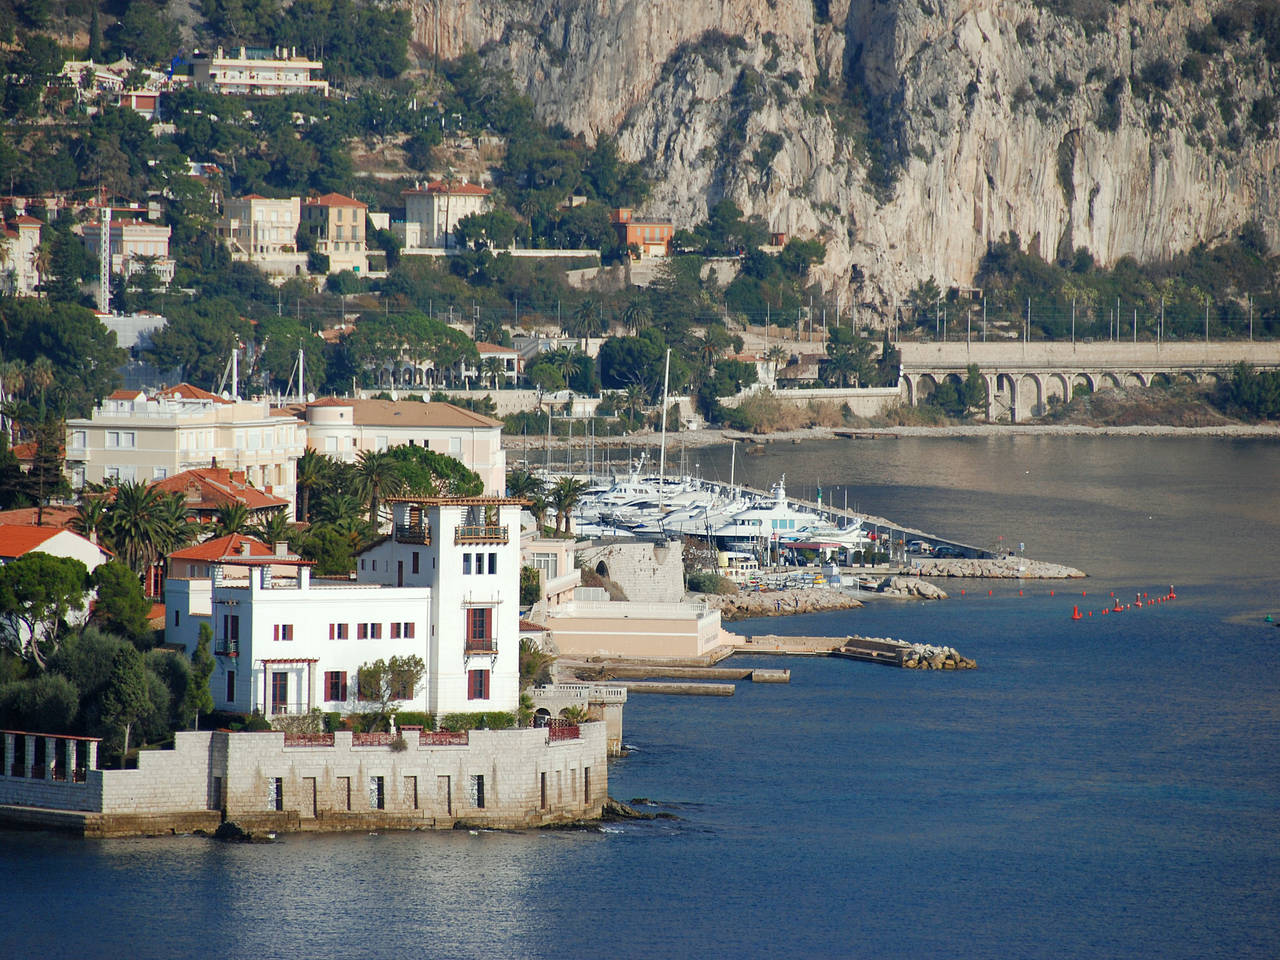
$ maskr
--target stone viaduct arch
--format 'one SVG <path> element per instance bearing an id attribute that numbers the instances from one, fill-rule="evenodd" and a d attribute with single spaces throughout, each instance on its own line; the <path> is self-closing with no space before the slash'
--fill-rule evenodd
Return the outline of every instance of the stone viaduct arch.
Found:
<path id="1" fill-rule="evenodd" d="M 1280 369 L 1280 342 L 1075 343 L 1051 342 L 1003 342 L 995 343 L 897 343 L 902 355 L 900 382 L 904 402 L 914 406 L 926 401 L 943 381 L 962 383 L 971 364 L 977 365 L 988 386 L 988 419 L 1020 422 L 1045 412 L 1051 403 L 1070 400 L 1076 390 L 1096 391 L 1183 381 L 1205 384 L 1220 382 L 1234 364 L 1244 361 L 1260 369 Z"/>

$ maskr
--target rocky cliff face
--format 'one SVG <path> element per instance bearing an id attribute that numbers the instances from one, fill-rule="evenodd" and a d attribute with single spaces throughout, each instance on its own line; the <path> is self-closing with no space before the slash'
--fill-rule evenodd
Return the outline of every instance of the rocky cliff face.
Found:
<path id="1" fill-rule="evenodd" d="M 1010 231 L 1050 259 L 1084 247 L 1102 264 L 1130 255 L 1147 261 L 1228 236 L 1248 219 L 1260 220 L 1274 248 L 1280 246 L 1280 146 L 1265 100 L 1274 95 L 1275 67 L 1248 31 L 1189 50 L 1188 32 L 1206 25 L 1218 6 L 1203 0 L 1029 3 L 1022 0 L 512 0 L 413 0 L 415 41 L 447 58 L 469 47 L 511 71 L 545 118 L 591 136 L 616 133 L 624 156 L 648 165 L 657 180 L 648 211 L 688 223 L 703 218 L 709 204 L 725 196 L 787 234 L 824 237 L 829 251 L 822 278 L 844 301 L 882 310 L 930 275 L 942 285 L 969 283 L 989 242 Z"/>

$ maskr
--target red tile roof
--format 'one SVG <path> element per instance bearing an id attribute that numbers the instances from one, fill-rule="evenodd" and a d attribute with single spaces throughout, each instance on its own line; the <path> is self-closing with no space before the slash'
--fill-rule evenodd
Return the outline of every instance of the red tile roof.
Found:
<path id="1" fill-rule="evenodd" d="M 78 513 L 75 508 L 63 506 L 45 506 L 43 510 L 43 523 L 40 527 L 55 529 L 66 529 Z M 37 519 L 37 508 L 32 507 L 0 511 L 0 525 L 18 525 L 35 527 Z"/>
<path id="2" fill-rule="evenodd" d="M 366 209 L 368 205 L 355 199 L 333 192 L 320 196 L 307 198 L 306 203 L 319 206 L 333 206 L 356 207 Z"/>
<path id="3" fill-rule="evenodd" d="M 47 541 L 63 531 L 59 528 L 43 526 L 39 527 L 7 524 L 0 524 L 0 557 L 15 558 L 37 549 Z"/>
<path id="4" fill-rule="evenodd" d="M 175 386 L 157 391 L 155 395 L 157 398 L 174 399 L 207 400 L 219 403 L 229 403 L 233 402 L 217 395 L 187 383 L 182 383 Z"/>
<path id="5" fill-rule="evenodd" d="M 30 225 L 43 226 L 43 221 L 40 220 L 32 216 L 23 214 L 13 218 L 13 222 L 19 225 Z"/>
<path id="6" fill-rule="evenodd" d="M 513 347 L 507 347 L 486 342 L 476 341 L 475 345 L 479 353 L 498 354 L 504 354 L 508 355 L 518 353 Z"/>
<path id="7" fill-rule="evenodd" d="M 548 628 L 523 618 L 519 619 L 519 632 L 548 632 Z"/>
<path id="8" fill-rule="evenodd" d="M 212 562 L 229 558 L 246 556 L 243 552 L 245 545 L 248 545 L 248 557 L 271 557 L 274 551 L 264 543 L 254 538 L 238 534 L 231 534 L 209 540 L 195 546 L 189 547 L 169 554 L 170 559 Z"/>
<path id="9" fill-rule="evenodd" d="M 140 390 L 119 389 L 109 394 L 106 399 L 113 400 L 137 400 L 145 397 L 145 392 Z"/>
<path id="10" fill-rule="evenodd" d="M 186 498 L 188 509 L 210 512 L 230 503 L 241 503 L 251 511 L 265 510 L 288 506 L 288 500 L 262 491 L 245 483 L 243 472 L 234 472 L 228 469 L 211 467 L 188 470 L 153 483 L 151 488 L 168 493 L 180 493 Z"/>

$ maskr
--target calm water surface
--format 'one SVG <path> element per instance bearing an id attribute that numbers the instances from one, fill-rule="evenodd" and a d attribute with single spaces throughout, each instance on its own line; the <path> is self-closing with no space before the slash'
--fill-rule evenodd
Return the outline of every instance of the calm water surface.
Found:
<path id="1" fill-rule="evenodd" d="M 658 799 L 681 818 L 591 832 L 291 837 L 271 846 L 232 846 L 185 838 L 83 842 L 42 834 L 0 833 L 0 955 L 52 957 L 1242 957 L 1280 957 L 1280 632 L 1261 618 L 1280 613 L 1280 444 L 1220 440 L 1021 438 L 811 443 L 737 459 L 740 477 L 764 486 L 785 470 L 792 490 L 821 483 L 826 497 L 865 509 L 970 543 L 1025 542 L 1027 554 L 1081 566 L 1093 577 L 1076 584 L 948 583 L 966 596 L 931 605 L 879 602 L 860 611 L 744 623 L 741 632 L 859 633 L 950 643 L 981 662 L 974 673 L 919 674 L 827 659 L 792 658 L 790 686 L 739 684 L 733 699 L 635 697 L 625 713 L 631 756 L 610 765 L 611 794 Z M 1072 623 L 1071 604 L 1097 611 L 1110 593 L 1163 592 L 1173 582 L 1178 602 Z M 700 451 L 703 473 L 728 477 L 728 451 Z"/>

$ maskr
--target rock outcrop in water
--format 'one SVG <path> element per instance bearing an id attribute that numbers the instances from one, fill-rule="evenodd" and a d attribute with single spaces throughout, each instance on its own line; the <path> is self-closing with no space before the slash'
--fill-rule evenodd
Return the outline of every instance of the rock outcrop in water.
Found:
<path id="1" fill-rule="evenodd" d="M 945 591 L 933 584 L 919 577 L 909 576 L 894 576 L 885 578 L 877 588 L 877 592 L 886 596 L 914 598 L 929 600 L 936 600 L 947 599 L 948 595 Z"/>
<path id="2" fill-rule="evenodd" d="M 1047 259 L 1085 248 L 1103 265 L 1128 255 L 1146 261 L 1228 237 L 1247 220 L 1259 219 L 1274 250 L 1280 242 L 1280 144 L 1275 137 L 1274 44 L 1245 25 L 1229 39 L 1209 25 L 1211 15 L 1231 7 L 1208 0 L 1037 2 L 1018 0 L 589 0 L 410 0 L 415 42 L 429 53 L 451 58 L 469 48 L 510 71 L 544 118 L 587 136 L 616 135 L 624 157 L 642 163 L 657 178 L 649 210 L 687 226 L 703 218 L 710 204 L 726 197 L 788 235 L 823 237 L 829 249 L 819 280 L 876 307 L 901 299 L 918 280 L 934 276 L 943 285 L 969 281 L 989 243 L 1012 231 Z"/>
<path id="3" fill-rule="evenodd" d="M 863 603 L 844 591 L 830 588 L 813 587 L 778 591 L 743 592 L 730 595 L 704 597 L 710 605 L 721 610 L 722 620 L 729 621 L 765 616 L 801 614 L 861 607 Z"/>

